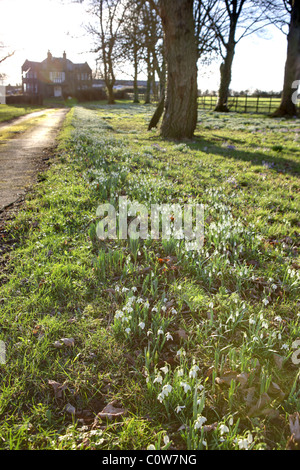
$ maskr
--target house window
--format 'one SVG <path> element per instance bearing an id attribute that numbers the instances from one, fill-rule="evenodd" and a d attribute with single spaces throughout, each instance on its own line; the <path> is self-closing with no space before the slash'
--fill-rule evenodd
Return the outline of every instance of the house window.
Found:
<path id="1" fill-rule="evenodd" d="M 54 83 L 61 83 L 65 81 L 65 72 L 50 72 L 50 80 Z"/>

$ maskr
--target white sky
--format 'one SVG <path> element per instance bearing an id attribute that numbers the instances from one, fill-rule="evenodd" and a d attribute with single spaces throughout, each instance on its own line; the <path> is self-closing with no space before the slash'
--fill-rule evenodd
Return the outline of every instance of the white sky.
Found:
<path id="1" fill-rule="evenodd" d="M 82 25 L 90 20 L 85 12 L 85 4 L 74 3 L 70 0 L 0 0 L 0 40 L 16 52 L 13 57 L 0 64 L 0 73 L 6 73 L 8 77 L 5 83 L 15 84 L 21 82 L 21 67 L 25 60 L 43 61 L 46 57 L 48 48 L 54 56 L 61 57 L 65 49 L 68 58 L 74 62 L 88 62 L 91 68 L 95 70 L 95 55 L 88 52 L 92 47 L 91 39 L 86 33 Z M 237 46 L 233 69 L 231 88 L 237 91 L 258 89 L 270 91 L 280 91 L 282 87 L 287 44 L 285 36 L 273 26 L 269 30 L 268 39 L 251 36 L 242 40 Z M 199 74 L 198 85 L 201 90 L 217 90 L 219 83 L 219 61 L 207 70 L 199 66 Z M 122 76 L 117 75 L 117 78 L 129 78 Z"/>

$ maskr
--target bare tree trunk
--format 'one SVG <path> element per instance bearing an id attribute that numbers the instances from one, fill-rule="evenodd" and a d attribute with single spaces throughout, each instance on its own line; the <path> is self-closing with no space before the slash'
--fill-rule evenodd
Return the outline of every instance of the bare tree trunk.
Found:
<path id="1" fill-rule="evenodd" d="M 138 81 L 138 63 L 137 58 L 135 58 L 134 69 L 134 77 L 133 84 L 134 94 L 134 98 L 133 102 L 135 103 L 139 103 L 139 98 Z"/>
<path id="2" fill-rule="evenodd" d="M 145 104 L 150 104 L 151 102 L 151 89 L 152 77 L 152 73 L 151 54 L 149 48 L 147 52 L 147 57 L 146 61 L 147 65 L 147 81 L 145 97 Z"/>
<path id="3" fill-rule="evenodd" d="M 115 104 L 115 100 L 113 90 L 113 86 L 110 82 L 106 84 L 108 99 L 108 104 L 110 105 Z"/>
<path id="4" fill-rule="evenodd" d="M 232 66 L 234 55 L 235 45 L 233 41 L 233 44 L 228 44 L 227 50 L 226 52 L 226 56 L 223 62 L 220 67 L 220 83 L 217 103 L 214 110 L 218 112 L 229 112 L 228 103 L 229 87 L 231 82 L 232 72 Z"/>
<path id="5" fill-rule="evenodd" d="M 195 25 L 193 13 L 193 0 L 160 0 L 160 14 L 164 30 L 165 40 L 165 50 L 168 76 L 165 109 L 161 130 L 162 137 L 174 139 L 192 138 L 197 124 L 197 44 L 195 36 Z"/>
<path id="6" fill-rule="evenodd" d="M 292 8 L 289 32 L 288 37 L 287 57 L 285 67 L 284 82 L 282 96 L 280 106 L 273 114 L 274 117 L 291 116 L 297 116 L 297 111 L 296 102 L 291 98 L 296 89 L 292 87 L 294 81 L 300 79 L 300 0 L 295 0 Z"/>

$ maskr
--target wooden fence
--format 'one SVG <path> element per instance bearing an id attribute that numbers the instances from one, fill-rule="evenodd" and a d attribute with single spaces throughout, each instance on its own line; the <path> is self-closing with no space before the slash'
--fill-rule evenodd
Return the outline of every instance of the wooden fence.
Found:
<path id="1" fill-rule="evenodd" d="M 228 107 L 231 111 L 245 113 L 270 114 L 276 110 L 279 106 L 281 100 L 277 97 L 264 97 L 258 96 L 256 97 L 252 96 L 245 95 L 239 96 L 229 97 L 228 102 Z M 204 95 L 206 96 L 198 96 L 198 105 L 200 109 L 212 110 L 215 108 L 217 101 L 217 96 Z M 297 106 L 300 111 L 300 103 Z"/>

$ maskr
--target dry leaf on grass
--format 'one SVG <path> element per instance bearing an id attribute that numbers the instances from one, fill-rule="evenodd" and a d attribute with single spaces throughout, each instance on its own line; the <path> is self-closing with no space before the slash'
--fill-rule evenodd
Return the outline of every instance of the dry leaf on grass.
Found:
<path id="1" fill-rule="evenodd" d="M 268 390 L 268 394 L 272 396 L 274 396 L 278 399 L 282 400 L 285 396 L 285 394 L 281 389 L 278 384 L 274 383 L 276 382 L 271 382 L 271 383 Z"/>
<path id="2" fill-rule="evenodd" d="M 117 407 L 117 403 L 114 401 L 105 406 L 102 411 L 98 413 L 96 418 L 97 420 L 97 417 L 104 420 L 105 419 L 111 421 L 127 414 L 127 410 L 123 409 L 124 408 Z"/>
<path id="3" fill-rule="evenodd" d="M 282 369 L 283 365 L 284 358 L 281 356 L 275 353 L 274 352 L 273 357 L 274 361 L 277 368 L 280 370 Z"/>
<path id="4" fill-rule="evenodd" d="M 239 373 L 235 371 L 225 371 L 222 376 L 216 378 L 215 380 L 218 385 L 223 385 L 230 386 L 232 380 L 236 380 L 235 381 L 240 383 L 242 389 L 243 388 L 244 388 L 248 382 L 249 374 L 245 373 Z"/>
<path id="5" fill-rule="evenodd" d="M 297 412 L 292 415 L 289 416 L 289 421 L 291 436 L 288 441 L 286 446 L 287 450 L 300 450 L 300 421 L 299 423 L 300 418 L 300 414 Z"/>
<path id="6" fill-rule="evenodd" d="M 70 347 L 74 346 L 75 342 L 74 338 L 63 338 L 60 340 L 65 346 Z"/>
<path id="7" fill-rule="evenodd" d="M 76 410 L 75 407 L 68 403 L 65 407 L 65 411 L 70 414 L 74 415 L 76 414 Z"/>
<path id="8" fill-rule="evenodd" d="M 258 416 L 262 414 L 264 414 L 266 413 L 261 411 L 272 401 L 272 400 L 270 396 L 266 393 L 263 393 L 259 398 L 256 404 L 250 408 L 248 415 L 249 417 Z"/>
<path id="9" fill-rule="evenodd" d="M 244 391 L 243 392 L 244 399 L 246 403 L 247 407 L 249 407 L 253 404 L 254 400 L 255 392 L 256 392 L 256 388 L 255 387 L 251 387 L 247 389 L 242 390 Z"/>
<path id="10" fill-rule="evenodd" d="M 55 341 L 53 344 L 54 347 L 59 348 L 63 348 L 64 345 L 68 347 L 73 347 L 75 343 L 75 342 L 74 338 L 62 338 L 58 341 Z"/>
<path id="11" fill-rule="evenodd" d="M 48 380 L 48 384 L 53 388 L 55 396 L 55 398 L 62 398 L 64 389 L 65 390 L 69 388 L 65 385 L 57 382 L 53 380 Z"/>
<path id="12" fill-rule="evenodd" d="M 184 329 L 180 329 L 174 332 L 176 333 L 174 333 L 179 339 L 188 340 L 189 336 L 188 335 Z"/>

